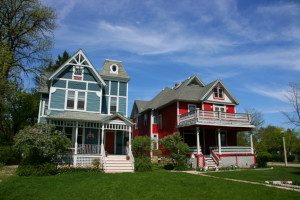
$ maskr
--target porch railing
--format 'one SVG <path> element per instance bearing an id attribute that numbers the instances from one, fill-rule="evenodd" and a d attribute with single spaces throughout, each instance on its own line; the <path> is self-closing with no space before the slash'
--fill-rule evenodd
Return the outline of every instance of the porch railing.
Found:
<path id="1" fill-rule="evenodd" d="M 251 154 L 252 153 L 252 149 L 251 147 L 237 146 L 223 146 L 225 147 L 221 147 L 221 154 L 234 154 L 243 153 L 247 153 Z M 214 147 L 212 148 L 211 149 L 212 155 L 214 151 L 214 153 L 218 153 L 219 152 L 219 148 L 218 147 Z"/>
<path id="2" fill-rule="evenodd" d="M 250 114 L 244 113 L 228 113 L 212 111 L 207 111 L 196 109 L 196 111 L 191 112 L 184 114 L 178 116 L 178 124 L 179 126 L 183 126 L 186 124 L 190 125 L 193 124 L 210 124 L 215 125 L 213 124 L 220 125 L 241 125 L 246 126 L 244 125 L 251 127 L 251 118 Z"/>
<path id="3" fill-rule="evenodd" d="M 100 152 L 101 149 L 99 148 L 101 147 L 100 145 L 88 144 L 78 144 L 77 154 L 100 154 L 101 150 Z"/>

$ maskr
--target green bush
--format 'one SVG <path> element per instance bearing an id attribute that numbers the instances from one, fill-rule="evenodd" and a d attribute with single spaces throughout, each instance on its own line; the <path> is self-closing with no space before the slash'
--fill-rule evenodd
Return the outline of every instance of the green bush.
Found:
<path id="1" fill-rule="evenodd" d="M 56 165 L 51 163 L 44 163 L 46 164 L 36 165 L 19 165 L 16 171 L 17 175 L 22 176 L 43 176 L 54 175 L 58 173 L 58 171 Z"/>
<path id="2" fill-rule="evenodd" d="M 139 157 L 135 158 L 135 171 L 141 172 L 152 171 L 152 164 L 150 158 L 146 157 Z"/>
<path id="3" fill-rule="evenodd" d="M 172 164 L 166 164 L 166 166 L 165 164 L 163 168 L 167 170 L 174 170 L 174 165 Z"/>
<path id="4" fill-rule="evenodd" d="M 158 149 L 151 151 L 153 152 L 153 156 L 156 156 L 161 157 L 162 153 L 162 151 Z"/>
<path id="5" fill-rule="evenodd" d="M 15 143 L 14 147 L 22 154 L 22 160 L 21 165 L 40 165 L 46 163 L 56 163 L 58 154 L 62 154 L 67 151 L 71 144 L 70 140 L 64 135 L 59 131 L 55 130 L 55 126 L 44 124 L 35 124 L 37 125 L 27 127 L 22 130 L 16 135 L 14 139 Z"/>
<path id="6" fill-rule="evenodd" d="M 265 167 L 267 166 L 267 162 L 270 161 L 270 160 L 272 156 L 269 152 L 259 152 L 257 155 L 257 166 L 260 167 Z"/>
<path id="7" fill-rule="evenodd" d="M 288 155 L 287 158 L 288 163 L 289 162 L 293 162 L 295 159 L 295 155 Z"/>
<path id="8" fill-rule="evenodd" d="M 132 142 L 132 151 L 135 158 L 149 157 L 150 156 L 151 146 L 151 139 L 147 136 L 138 136 L 134 138 Z"/>
<path id="9" fill-rule="evenodd" d="M 174 169 L 178 170 L 187 169 L 187 162 L 189 150 L 189 148 L 187 144 L 183 142 L 183 140 L 179 134 L 177 133 L 178 134 L 171 135 L 166 137 L 161 140 L 161 143 L 165 149 L 169 151 L 174 165 Z"/>
<path id="10" fill-rule="evenodd" d="M 11 146 L 0 146 L 0 163 L 2 163 L 8 165 L 14 164 L 18 164 L 20 160 L 21 159 L 20 154 L 18 154 L 16 150 Z"/>
<path id="11" fill-rule="evenodd" d="M 92 162 L 93 167 L 96 169 L 100 169 L 101 167 L 101 163 L 99 158 L 95 158 Z"/>

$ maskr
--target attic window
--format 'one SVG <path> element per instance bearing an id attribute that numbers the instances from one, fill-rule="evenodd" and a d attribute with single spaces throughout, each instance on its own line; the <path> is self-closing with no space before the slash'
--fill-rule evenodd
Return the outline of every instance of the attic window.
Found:
<path id="1" fill-rule="evenodd" d="M 110 73 L 117 74 L 118 74 L 118 66 L 114 64 L 110 66 Z"/>
<path id="2" fill-rule="evenodd" d="M 84 72 L 83 67 L 75 66 L 74 65 L 73 74 L 73 79 L 76 80 L 82 80 L 83 78 L 83 70 Z"/>
<path id="3" fill-rule="evenodd" d="M 221 99 L 225 98 L 224 97 L 224 93 L 223 95 L 224 91 L 223 93 L 223 88 L 219 87 L 215 87 L 214 90 L 214 98 Z"/>

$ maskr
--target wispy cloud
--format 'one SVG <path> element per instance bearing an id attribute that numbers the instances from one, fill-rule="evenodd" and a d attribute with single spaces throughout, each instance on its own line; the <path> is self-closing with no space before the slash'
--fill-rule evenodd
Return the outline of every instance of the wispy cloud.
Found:
<path id="1" fill-rule="evenodd" d="M 268 86 L 270 87 L 258 85 L 251 85 L 253 86 L 248 86 L 248 89 L 253 92 L 260 95 L 271 98 L 287 103 L 288 103 L 288 99 L 287 97 L 291 94 L 288 92 L 288 88 L 274 89 L 274 87 Z"/>

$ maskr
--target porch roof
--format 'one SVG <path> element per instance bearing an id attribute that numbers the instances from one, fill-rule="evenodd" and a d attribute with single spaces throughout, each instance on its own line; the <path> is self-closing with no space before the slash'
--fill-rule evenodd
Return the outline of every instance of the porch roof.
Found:
<path id="1" fill-rule="evenodd" d="M 76 111 L 62 111 L 64 112 L 56 113 L 51 113 L 45 118 L 51 119 L 68 120 L 78 120 L 85 121 L 100 122 L 106 117 L 97 113 L 92 113 Z"/>

